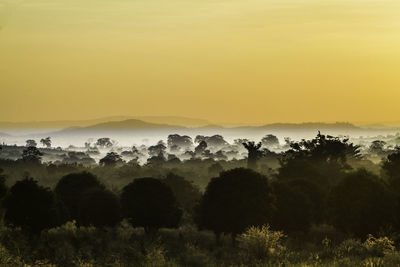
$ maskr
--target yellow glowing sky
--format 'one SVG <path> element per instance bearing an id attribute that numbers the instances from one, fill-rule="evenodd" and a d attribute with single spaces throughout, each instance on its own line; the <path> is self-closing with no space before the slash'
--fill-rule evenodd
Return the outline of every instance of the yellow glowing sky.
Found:
<path id="1" fill-rule="evenodd" d="M 400 120 L 400 0 L 106 0 L 0 0 L 0 121 L 84 119 L 116 115 L 178 115 L 228 123 L 241 122 L 255 123 L 319 121 L 379 122 Z"/>

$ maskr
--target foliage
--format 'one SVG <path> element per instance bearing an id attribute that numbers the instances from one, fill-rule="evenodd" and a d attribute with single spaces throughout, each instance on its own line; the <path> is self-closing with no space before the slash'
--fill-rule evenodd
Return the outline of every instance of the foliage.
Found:
<path id="1" fill-rule="evenodd" d="M 120 205 L 118 197 L 113 193 L 107 190 L 101 188 L 95 187 L 94 188 L 88 189 L 82 197 L 80 201 L 81 201 L 78 211 L 77 221 L 79 225 L 90 226 L 92 225 L 98 227 L 111 226 L 115 226 L 120 220 Z"/>
<path id="2" fill-rule="evenodd" d="M 238 238 L 238 245 L 241 250 L 241 252 L 248 261 L 259 260 L 263 260 L 281 256 L 285 249 L 284 245 L 282 243 L 282 239 L 284 238 L 284 234 L 279 231 L 272 231 L 268 225 L 264 225 L 260 227 L 256 227 L 252 226 L 245 232 L 241 234 Z"/>
<path id="3" fill-rule="evenodd" d="M 147 233 L 153 232 L 162 227 L 178 227 L 182 213 L 178 206 L 172 191 L 168 186 L 159 180 L 154 178 L 140 178 L 133 181 L 133 182 L 124 187 L 121 196 L 122 215 L 130 221 L 133 226 L 145 227 L 144 228 Z"/>
<path id="4" fill-rule="evenodd" d="M 330 222 L 339 229 L 349 234 L 353 234 L 359 237 L 364 237 L 370 234 L 377 233 L 381 227 L 393 223 L 393 217 L 395 206 L 395 200 L 383 183 L 374 175 L 362 169 L 351 173 L 336 186 L 330 194 L 328 202 Z"/>
<path id="5" fill-rule="evenodd" d="M 18 226 L 25 230 L 35 233 L 39 233 L 44 229 L 53 227 L 57 225 L 59 216 L 56 202 L 54 194 L 50 189 L 39 186 L 37 182 L 31 178 L 26 178 L 18 182 L 10 188 L 10 192 L 6 197 L 4 201 L 4 206 L 6 210 L 4 218 L 7 225 Z"/>
<path id="6" fill-rule="evenodd" d="M 43 155 L 35 146 L 30 146 L 23 150 L 22 156 L 22 160 L 27 163 L 40 163 L 41 159 Z"/>
<path id="7" fill-rule="evenodd" d="M 283 230 L 287 233 L 298 232 L 300 231 L 307 232 L 310 227 L 313 220 L 313 216 L 312 203 L 310 198 L 306 194 L 294 187 L 290 186 L 290 183 L 280 182 L 276 182 L 273 184 L 274 192 L 276 199 L 276 211 L 274 214 L 272 224 L 275 229 Z"/>
<path id="8" fill-rule="evenodd" d="M 196 187 L 193 183 L 186 180 L 182 177 L 173 173 L 169 173 L 162 181 L 168 185 L 171 189 L 177 201 L 182 208 L 188 213 L 192 213 L 195 206 L 201 197 L 201 193 L 198 187 Z"/>
<path id="9" fill-rule="evenodd" d="M 198 207 L 196 220 L 198 225 L 201 229 L 208 229 L 214 231 L 218 237 L 220 233 L 229 233 L 234 236 L 241 233 L 251 226 L 259 226 L 270 222 L 274 207 L 272 192 L 271 188 L 266 177 L 250 169 L 239 168 L 223 172 L 217 178 L 213 178 L 209 183 Z"/>
<path id="10" fill-rule="evenodd" d="M 105 166 L 114 166 L 118 164 L 123 163 L 123 161 L 121 157 L 118 153 L 112 152 L 110 152 L 106 154 L 106 156 L 101 159 L 100 158 L 99 164 Z"/>
<path id="11" fill-rule="evenodd" d="M 103 189 L 105 187 L 100 182 L 96 176 L 88 172 L 82 172 L 78 173 L 72 173 L 62 177 L 57 184 L 55 188 L 55 192 L 57 196 L 62 202 L 65 206 L 68 213 L 67 218 L 70 220 L 77 220 L 78 216 L 79 209 L 82 202 L 82 198 L 86 192 L 90 189 L 95 188 L 99 188 Z"/>

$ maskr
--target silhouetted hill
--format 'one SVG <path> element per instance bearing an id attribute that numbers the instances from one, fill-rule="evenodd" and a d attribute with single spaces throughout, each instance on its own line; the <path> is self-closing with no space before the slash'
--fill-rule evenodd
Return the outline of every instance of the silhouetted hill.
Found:
<path id="1" fill-rule="evenodd" d="M 361 128 L 350 123 L 341 122 L 333 123 L 325 123 L 312 122 L 308 123 L 277 123 L 260 126 L 260 128 L 267 129 L 322 129 L 320 130 L 329 129 L 337 129 L 356 130 L 361 129 Z"/>
<path id="2" fill-rule="evenodd" d="M 168 129 L 186 129 L 182 126 L 163 124 L 149 123 L 144 121 L 133 119 L 128 119 L 130 120 L 117 121 L 101 123 L 85 127 L 73 127 L 67 128 L 58 132 L 59 133 L 67 133 L 86 132 L 103 131 L 136 130 L 145 130 Z"/>
<path id="3" fill-rule="evenodd" d="M 0 129 L 38 129 L 42 128 L 46 129 L 61 129 L 71 127 L 85 127 L 97 124 L 122 121 L 134 119 L 144 121 L 150 123 L 160 124 L 177 125 L 181 125 L 190 127 L 194 127 L 203 126 L 210 123 L 206 120 L 176 116 L 113 116 L 111 117 L 107 117 L 89 120 L 70 120 L 48 121 L 37 121 L 15 122 L 0 122 Z"/>

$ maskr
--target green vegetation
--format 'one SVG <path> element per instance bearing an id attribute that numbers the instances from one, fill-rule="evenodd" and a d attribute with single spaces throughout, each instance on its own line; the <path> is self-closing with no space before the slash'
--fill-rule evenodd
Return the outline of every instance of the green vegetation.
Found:
<path id="1" fill-rule="evenodd" d="M 244 145 L 252 159 L 216 159 L 228 155 L 230 150 L 222 150 L 227 144 L 221 136 L 197 138 L 202 149 L 192 146 L 190 137 L 174 135 L 169 139 L 168 147 L 162 142 L 148 147 L 150 160 L 141 166 L 135 161 L 125 162 L 117 152 L 106 152 L 118 160 L 112 164 L 52 163 L 41 162 L 47 155 L 47 147 L 42 150 L 33 147 L 25 148 L 19 159 L 0 159 L 0 188 L 1 206 L 0 243 L 0 266 L 239 266 L 400 266 L 400 198 L 398 169 L 400 148 L 387 150 L 383 147 L 365 150 L 346 139 L 318 134 L 313 140 L 287 141 L 287 150 L 273 152 L 251 141 L 237 140 L 233 146 Z M 362 152 L 385 154 L 380 165 L 368 160 L 369 155 Z M 181 159 L 189 150 L 179 153 L 181 146 L 195 149 L 189 159 Z M 131 153 L 140 154 L 145 149 L 133 147 Z M 118 149 L 106 145 L 104 149 Z M 205 151 L 219 145 L 218 149 Z"/>

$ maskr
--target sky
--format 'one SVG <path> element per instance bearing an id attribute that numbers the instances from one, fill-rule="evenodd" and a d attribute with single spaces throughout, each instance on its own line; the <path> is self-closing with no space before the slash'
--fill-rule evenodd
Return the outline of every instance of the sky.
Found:
<path id="1" fill-rule="evenodd" d="M 0 121 L 59 120 L 89 119 L 110 116 L 158 116 L 163 115 L 201 118 L 217 123 L 329 122 L 339 121 L 354 122 L 377 122 L 400 121 L 400 1 L 396 0 L 135 0 L 0 0 Z"/>

